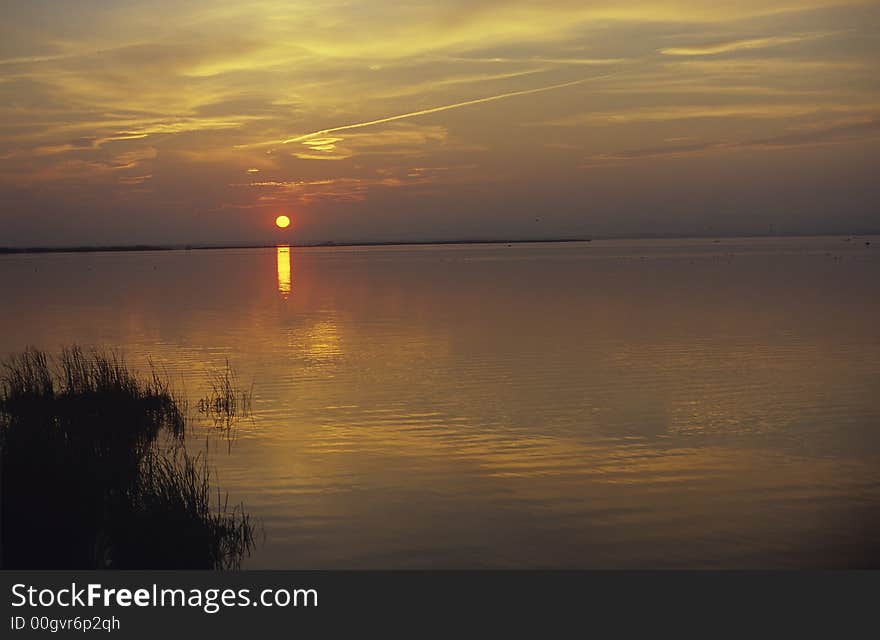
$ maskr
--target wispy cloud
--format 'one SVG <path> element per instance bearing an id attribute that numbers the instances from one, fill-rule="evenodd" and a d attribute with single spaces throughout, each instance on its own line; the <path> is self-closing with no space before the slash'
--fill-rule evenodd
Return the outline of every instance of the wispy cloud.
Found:
<path id="1" fill-rule="evenodd" d="M 756 103 L 746 104 L 715 104 L 662 107 L 648 107 L 615 111 L 592 111 L 534 124 L 541 126 L 573 127 L 588 125 L 622 124 L 682 121 L 691 121 L 705 119 L 735 120 L 740 119 L 758 119 L 762 120 L 802 118 L 806 116 L 825 115 L 862 115 L 876 112 L 880 106 L 878 102 L 863 103 L 853 102 L 847 103 L 817 101 L 813 103 L 797 102 Z"/>
<path id="2" fill-rule="evenodd" d="M 812 33 L 810 34 L 802 34 L 744 39 L 706 44 L 663 48 L 659 50 L 662 54 L 672 56 L 704 56 L 720 54 L 743 50 L 761 49 L 791 44 L 828 36 L 833 33 Z"/>
<path id="3" fill-rule="evenodd" d="M 617 164 L 628 161 L 664 157 L 673 157 L 699 155 L 711 153 L 730 152 L 753 149 L 785 149 L 806 146 L 837 143 L 856 139 L 880 136 L 880 116 L 854 122 L 850 122 L 823 128 L 815 128 L 769 137 L 736 141 L 721 140 L 697 142 L 688 144 L 674 144 L 589 156 L 581 168 L 587 168 Z"/>
<path id="4" fill-rule="evenodd" d="M 444 127 L 436 125 L 420 125 L 413 123 L 395 123 L 393 126 L 376 131 L 351 133 L 336 136 L 328 135 L 306 139 L 302 143 L 305 149 L 296 148 L 292 155 L 301 159 L 338 160 L 349 158 L 353 156 L 376 155 L 402 155 L 411 156 L 424 154 L 428 145 L 446 144 L 448 137 L 448 132 Z"/>
<path id="5" fill-rule="evenodd" d="M 409 187 L 428 184 L 434 181 L 434 177 L 423 172 L 412 172 L 399 175 L 388 175 L 334 178 L 309 180 L 256 181 L 244 184 L 231 185 L 238 187 L 245 187 L 263 192 L 257 198 L 257 206 L 276 206 L 294 201 L 301 204 L 307 204 L 322 200 L 363 201 L 371 189 Z"/>

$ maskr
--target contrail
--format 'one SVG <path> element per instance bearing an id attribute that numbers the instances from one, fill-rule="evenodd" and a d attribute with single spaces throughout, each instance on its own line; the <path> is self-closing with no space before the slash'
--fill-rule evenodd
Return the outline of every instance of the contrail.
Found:
<path id="1" fill-rule="evenodd" d="M 440 106 L 422 110 L 385 117 L 378 119 L 320 130 L 283 140 L 282 144 L 298 142 L 319 136 L 346 130 L 362 128 L 398 120 L 431 114 L 473 105 L 500 100 L 512 97 L 548 91 L 568 87 L 603 78 L 615 74 L 605 74 L 558 84 L 500 94 L 448 105 Z"/>

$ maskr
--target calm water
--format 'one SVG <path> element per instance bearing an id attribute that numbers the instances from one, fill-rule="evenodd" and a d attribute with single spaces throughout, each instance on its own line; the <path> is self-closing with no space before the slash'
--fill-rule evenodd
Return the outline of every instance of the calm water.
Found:
<path id="1" fill-rule="evenodd" d="M 261 520 L 267 538 L 247 565 L 254 567 L 746 567 L 878 564 L 880 525 L 880 244 L 840 238 L 615 241 L 569 244 L 290 249 L 0 256 L 0 354 L 32 344 L 52 351 L 68 343 L 119 346 L 139 370 L 149 357 L 167 369 L 194 400 L 206 391 L 208 373 L 228 360 L 254 392 L 254 419 L 240 423 L 231 449 L 204 424 L 193 430 L 194 448 L 208 439 L 221 486 Z"/>

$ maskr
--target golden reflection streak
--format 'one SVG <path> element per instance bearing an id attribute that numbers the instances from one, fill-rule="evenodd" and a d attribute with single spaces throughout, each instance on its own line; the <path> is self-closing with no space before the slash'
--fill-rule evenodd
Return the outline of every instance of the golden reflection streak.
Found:
<path id="1" fill-rule="evenodd" d="M 283 298 L 287 298 L 291 293 L 292 289 L 290 248 L 289 245 L 279 245 L 276 252 L 277 262 L 277 273 L 278 289 Z"/>

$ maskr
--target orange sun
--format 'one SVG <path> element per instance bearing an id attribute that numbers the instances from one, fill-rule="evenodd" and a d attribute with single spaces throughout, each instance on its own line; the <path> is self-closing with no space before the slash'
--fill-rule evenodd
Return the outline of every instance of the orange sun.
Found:
<path id="1" fill-rule="evenodd" d="M 285 215 L 279 215 L 275 220 L 275 225 L 280 229 L 285 229 L 292 223 L 289 217 Z"/>

